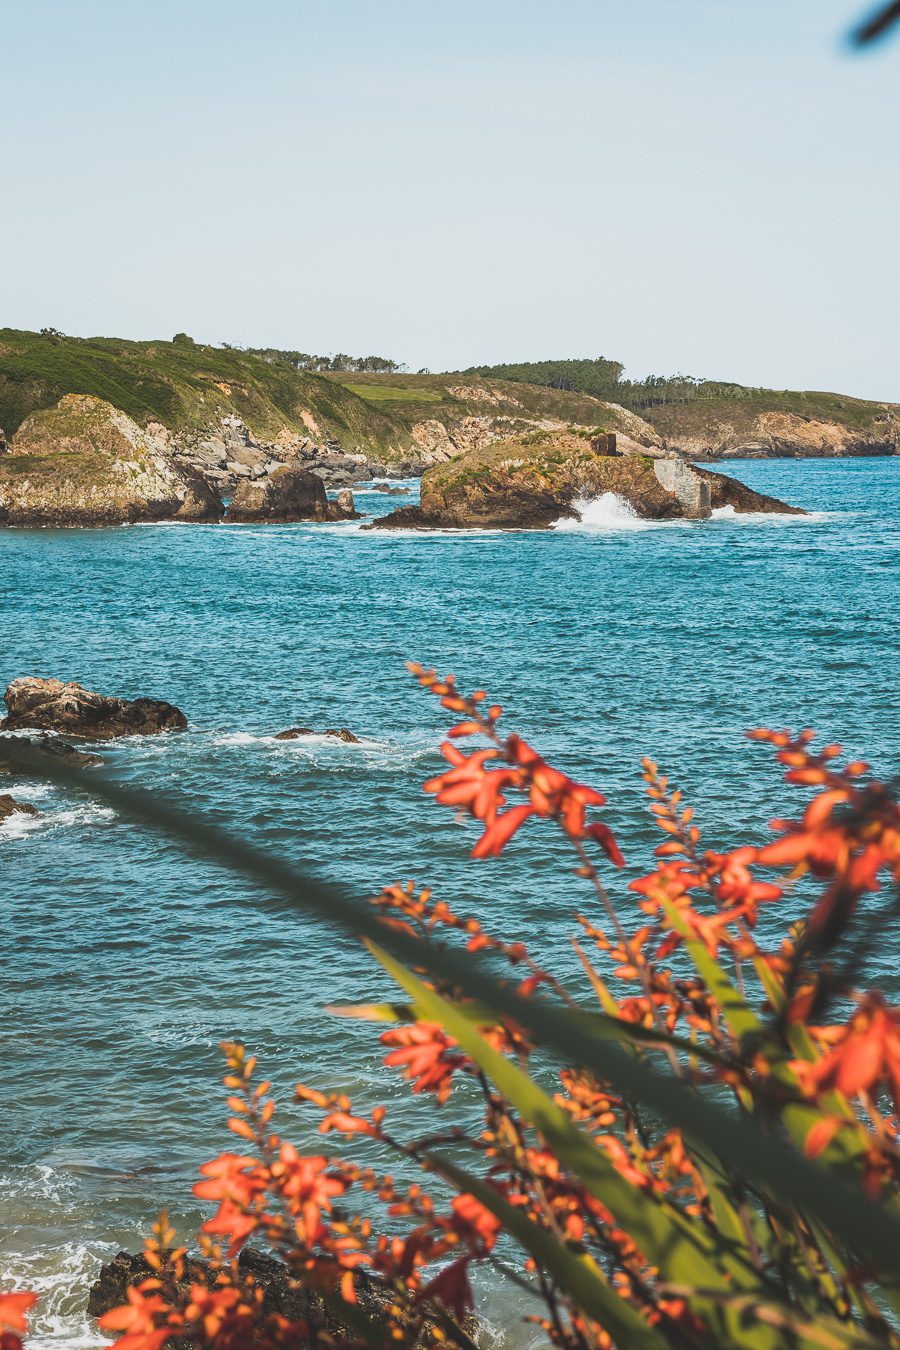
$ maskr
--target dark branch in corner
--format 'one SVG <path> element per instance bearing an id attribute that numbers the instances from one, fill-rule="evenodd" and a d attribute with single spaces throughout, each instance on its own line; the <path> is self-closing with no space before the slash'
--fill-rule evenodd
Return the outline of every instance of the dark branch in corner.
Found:
<path id="1" fill-rule="evenodd" d="M 851 33 L 851 41 L 858 46 L 864 46 L 885 36 L 888 32 L 900 19 L 900 0 L 892 0 L 889 4 L 880 7 L 865 21 Z"/>

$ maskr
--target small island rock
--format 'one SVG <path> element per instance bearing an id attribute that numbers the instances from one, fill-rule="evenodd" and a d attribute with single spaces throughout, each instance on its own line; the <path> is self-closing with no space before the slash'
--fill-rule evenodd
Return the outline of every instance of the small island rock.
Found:
<path id="1" fill-rule="evenodd" d="M 187 728 L 187 719 L 179 709 L 166 702 L 149 698 L 131 700 L 103 695 L 87 690 L 78 683 L 32 677 L 21 677 L 9 684 L 4 697 L 8 712 L 6 718 L 0 721 L 0 731 L 35 729 L 60 732 L 69 736 L 93 740 L 109 740 L 120 736 L 149 735 Z"/>
<path id="2" fill-rule="evenodd" d="M 611 493 L 622 499 L 641 517 L 649 519 L 703 519 L 718 505 L 733 504 L 736 510 L 796 512 L 796 508 L 757 493 L 734 480 L 693 467 L 677 457 L 617 451 L 615 436 L 607 432 L 589 437 L 576 432 L 547 431 L 512 438 L 427 469 L 422 479 L 420 505 L 400 508 L 373 522 L 368 528 L 469 528 L 546 529 L 561 518 L 577 516 L 577 502 Z"/>
<path id="3" fill-rule="evenodd" d="M 318 733 L 310 728 L 298 728 L 288 729 L 277 734 L 274 738 L 279 741 L 293 740 L 303 737 L 319 734 L 338 739 L 346 743 L 359 744 L 361 739 L 346 728 L 334 729 L 328 729 L 322 733 Z"/>

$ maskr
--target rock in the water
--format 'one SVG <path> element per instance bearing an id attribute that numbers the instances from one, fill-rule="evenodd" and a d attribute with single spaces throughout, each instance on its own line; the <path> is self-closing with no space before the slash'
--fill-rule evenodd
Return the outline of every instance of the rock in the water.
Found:
<path id="1" fill-rule="evenodd" d="M 286 466 L 255 482 L 244 478 L 238 483 L 226 515 L 226 523 L 285 523 L 300 521 L 340 518 L 336 507 L 328 501 L 323 480 L 316 474 L 303 468 Z"/>
<path id="2" fill-rule="evenodd" d="M 17 813 L 25 814 L 31 816 L 36 816 L 40 814 L 38 810 L 32 804 L 20 802 L 7 794 L 0 794 L 0 825 Z"/>
<path id="3" fill-rule="evenodd" d="M 285 1265 L 273 1256 L 244 1246 L 238 1257 L 239 1272 L 245 1278 L 250 1277 L 263 1293 L 262 1311 L 267 1314 L 277 1314 L 293 1321 L 302 1321 L 312 1317 L 337 1339 L 356 1338 L 325 1305 L 317 1292 L 294 1279 Z M 97 1279 L 90 1288 L 87 1307 L 88 1315 L 96 1318 L 128 1301 L 127 1290 L 155 1274 L 144 1256 L 120 1251 L 110 1262 L 103 1266 Z M 357 1307 L 370 1319 L 376 1322 L 392 1299 L 391 1290 L 376 1277 L 358 1269 L 356 1276 Z M 215 1274 L 208 1262 L 197 1258 L 185 1258 L 183 1277 L 178 1286 L 179 1294 L 188 1295 L 193 1284 L 213 1287 Z M 170 1350 L 190 1350 L 191 1340 L 176 1338 L 166 1343 Z M 427 1330 L 422 1344 L 433 1345 L 433 1341 Z M 467 1329 L 470 1333 L 475 1331 L 474 1320 L 468 1319 Z"/>
<path id="4" fill-rule="evenodd" d="M 55 406 L 29 415 L 16 433 L 9 453 L 0 460 L 0 524 L 20 526 L 98 526 L 157 520 L 217 521 L 223 509 L 220 499 L 196 469 L 173 460 L 164 429 L 144 429 L 123 412 L 103 400 L 88 395 L 68 394 Z"/>
<path id="5" fill-rule="evenodd" d="M 81 751 L 61 740 L 57 736 L 43 735 L 32 737 L 0 735 L 0 774 L 14 773 L 25 776 L 39 775 L 40 769 L 22 768 L 12 762 L 4 750 L 5 744 L 9 744 L 11 748 L 25 746 L 28 750 L 41 756 L 61 757 L 69 767 L 78 768 L 91 767 L 102 763 L 101 757 L 89 752 Z"/>
<path id="6" fill-rule="evenodd" d="M 310 728 L 301 728 L 291 728 L 277 734 L 274 739 L 281 741 L 286 741 L 308 736 L 320 734 L 338 739 L 343 742 L 356 744 L 360 743 L 360 739 L 346 728 L 334 729 L 328 729 L 322 733 L 318 733 Z"/>
<path id="7" fill-rule="evenodd" d="M 0 730 L 41 729 L 90 740 L 107 740 L 122 736 L 148 735 L 187 728 L 187 719 L 179 709 L 166 702 L 148 698 L 132 700 L 102 695 L 85 689 L 80 684 L 33 677 L 21 677 L 11 682 L 4 696 L 8 712 L 6 718 L 0 721 Z"/>
<path id="8" fill-rule="evenodd" d="M 376 521 L 368 528 L 478 528 L 525 529 L 545 528 L 564 517 L 577 515 L 577 503 L 611 493 L 624 500 L 638 516 L 651 519 L 702 518 L 716 505 L 715 493 L 725 491 L 710 483 L 716 476 L 700 471 L 678 459 L 628 452 L 618 453 L 612 434 L 590 437 L 574 432 L 531 432 L 428 468 L 422 479 L 420 506 L 401 508 Z M 760 507 L 741 504 L 735 509 L 756 511 Z M 758 498 L 748 488 L 742 502 Z"/>
<path id="9" fill-rule="evenodd" d="M 410 489 L 383 482 L 374 482 L 372 490 L 387 495 L 408 495 Z"/>
<path id="10" fill-rule="evenodd" d="M 348 487 L 337 492 L 334 504 L 343 514 L 346 519 L 355 519 L 359 518 L 359 513 L 356 509 L 353 493 Z"/>

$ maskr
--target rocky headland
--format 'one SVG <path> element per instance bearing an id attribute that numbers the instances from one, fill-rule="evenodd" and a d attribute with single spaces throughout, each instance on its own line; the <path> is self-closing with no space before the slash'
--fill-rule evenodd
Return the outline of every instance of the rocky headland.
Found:
<path id="1" fill-rule="evenodd" d="M 8 715 L 0 721 L 0 732 L 35 730 L 58 733 L 73 738 L 94 741 L 105 741 L 125 736 L 158 734 L 185 729 L 188 721 L 183 712 L 167 702 L 150 698 L 127 699 L 103 695 L 86 689 L 78 683 L 34 677 L 20 677 L 11 682 L 4 695 Z"/>
<path id="2" fill-rule="evenodd" d="M 572 432 L 554 434 L 545 432 L 509 440 L 426 471 L 422 480 L 420 506 L 400 508 L 373 522 L 369 528 L 472 528 L 545 529 L 562 518 L 577 516 L 577 502 L 613 492 L 644 519 L 702 519 L 726 504 L 741 512 L 758 511 L 804 514 L 800 509 L 754 491 L 737 480 L 693 467 L 677 456 L 648 456 L 628 448 L 623 452 L 614 433 L 588 437 Z"/>
<path id="3" fill-rule="evenodd" d="M 218 521 L 224 507 L 210 484 L 191 467 L 178 464 L 170 454 L 162 428 L 143 428 L 108 402 L 86 395 L 65 395 L 55 407 L 32 414 L 22 424 L 0 462 L 0 524 L 26 526 L 108 525 L 146 521 L 174 520 L 200 522 Z"/>

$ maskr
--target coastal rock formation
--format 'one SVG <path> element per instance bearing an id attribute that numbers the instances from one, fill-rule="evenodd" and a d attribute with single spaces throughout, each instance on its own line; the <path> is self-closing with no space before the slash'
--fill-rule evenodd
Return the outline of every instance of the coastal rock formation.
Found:
<path id="1" fill-rule="evenodd" d="M 54 736 L 44 734 L 33 737 L 14 735 L 0 735 L 0 774 L 13 774 L 24 776 L 39 774 L 39 768 L 24 768 L 14 762 L 5 750 L 7 744 L 11 750 L 23 747 L 39 757 L 50 756 L 63 759 L 67 765 L 73 768 L 84 768 L 102 764 L 101 756 L 79 750 Z"/>
<path id="2" fill-rule="evenodd" d="M 729 506 L 739 513 L 770 513 L 803 515 L 807 514 L 805 510 L 788 504 L 777 498 L 754 491 L 738 479 L 713 471 L 694 467 L 692 472 L 707 483 L 709 488 L 711 510 Z"/>
<path id="3" fill-rule="evenodd" d="M 16 813 L 36 816 L 40 814 L 36 807 L 29 803 L 20 802 L 7 794 L 0 794 L 0 826 Z"/>
<path id="4" fill-rule="evenodd" d="M 244 479 L 239 482 L 227 511 L 225 523 L 284 523 L 312 520 L 341 520 L 355 517 L 355 510 L 346 510 L 339 503 L 328 500 L 322 476 L 303 468 L 283 466 L 263 479 L 252 480 Z"/>
<path id="5" fill-rule="evenodd" d="M 6 718 L 0 721 L 0 732 L 31 728 L 59 732 L 72 737 L 94 740 L 108 740 L 123 736 L 150 735 L 187 728 L 187 719 L 181 711 L 169 703 L 149 698 L 130 700 L 102 695 L 85 689 L 80 684 L 33 677 L 21 677 L 9 684 L 4 697 L 8 712 Z"/>
<path id="6" fill-rule="evenodd" d="M 324 1304 L 320 1294 L 292 1278 L 286 1266 L 274 1256 L 243 1246 L 238 1257 L 239 1272 L 245 1278 L 250 1277 L 263 1294 L 263 1311 L 267 1314 L 276 1314 L 294 1321 L 304 1320 L 313 1314 L 337 1340 L 358 1339 Z M 128 1290 L 154 1274 L 143 1254 L 132 1254 L 122 1251 L 103 1267 L 89 1291 L 87 1309 L 88 1315 L 95 1318 L 128 1301 Z M 358 1308 L 368 1318 L 377 1321 L 392 1298 L 390 1289 L 364 1270 L 357 1270 L 355 1281 Z M 187 1295 L 194 1284 L 212 1287 L 216 1275 L 208 1262 L 202 1259 L 189 1257 L 184 1260 L 183 1276 L 178 1285 L 179 1294 Z M 174 1338 L 166 1343 L 171 1350 L 190 1350 L 191 1340 Z M 466 1319 L 470 1335 L 475 1329 L 474 1319 Z M 433 1341 L 427 1330 L 422 1344 L 431 1345 Z"/>
<path id="7" fill-rule="evenodd" d="M 313 735 L 320 734 L 337 739 L 343 742 L 356 744 L 360 743 L 360 739 L 345 727 L 338 729 L 331 728 L 322 733 L 318 733 L 310 728 L 291 728 L 275 735 L 274 740 L 285 741 L 292 740 Z"/>
<path id="8" fill-rule="evenodd" d="M 24 526 L 99 526 L 158 520 L 216 521 L 222 513 L 222 504 L 209 484 L 194 470 L 174 463 L 165 437 L 155 430 L 144 430 L 127 415 L 102 399 L 71 393 L 60 399 L 56 406 L 28 416 L 14 436 L 9 453 L 0 457 L 0 524 Z"/>
<path id="9" fill-rule="evenodd" d="M 577 501 L 612 492 L 627 502 L 639 516 L 652 519 L 703 518 L 718 504 L 731 504 L 738 510 L 794 510 L 728 479 L 716 483 L 717 475 L 696 470 L 682 461 L 620 452 L 615 437 L 608 434 L 588 438 L 569 432 L 561 434 L 531 434 L 428 470 L 423 477 L 420 506 L 401 508 L 372 523 L 377 528 L 545 528 L 562 517 L 575 515 Z"/>

